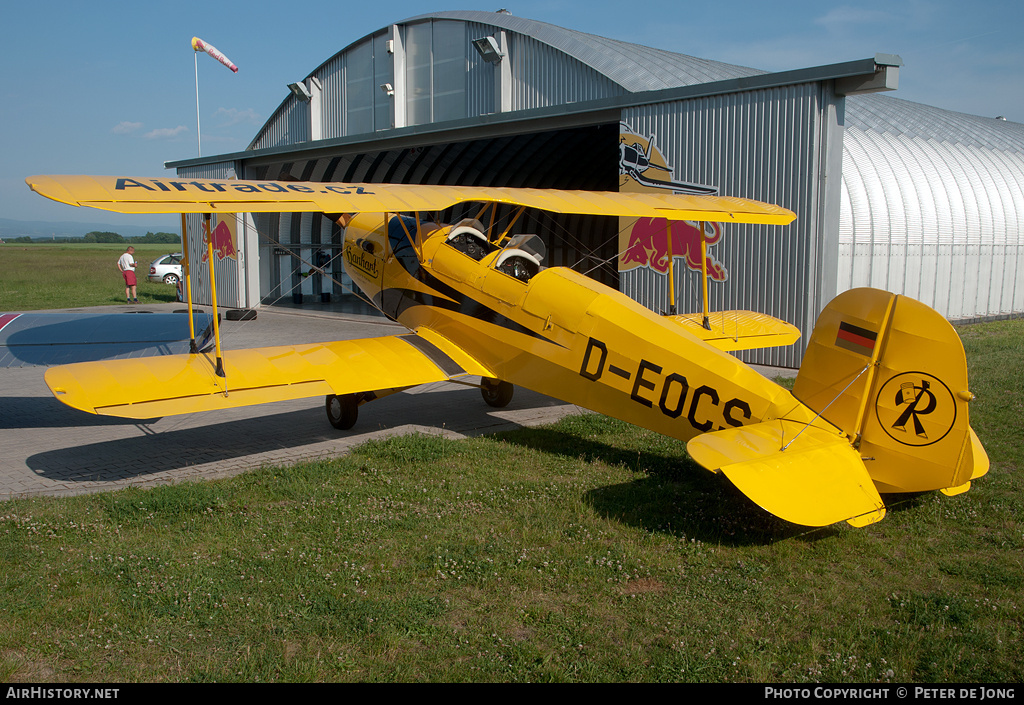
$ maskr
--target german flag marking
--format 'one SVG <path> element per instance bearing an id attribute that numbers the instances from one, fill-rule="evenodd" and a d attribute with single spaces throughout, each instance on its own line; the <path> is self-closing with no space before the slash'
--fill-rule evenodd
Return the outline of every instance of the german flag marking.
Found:
<path id="1" fill-rule="evenodd" d="M 870 357 L 876 344 L 877 332 L 873 331 L 845 322 L 841 322 L 839 328 L 835 345 L 846 350 Z"/>

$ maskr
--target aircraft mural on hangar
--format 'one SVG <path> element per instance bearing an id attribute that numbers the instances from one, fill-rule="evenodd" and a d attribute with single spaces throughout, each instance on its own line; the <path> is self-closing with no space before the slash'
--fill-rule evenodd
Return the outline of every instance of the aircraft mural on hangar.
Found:
<path id="1" fill-rule="evenodd" d="M 619 229 L 619 271 L 623 272 L 646 266 L 659 274 L 667 274 L 671 260 L 682 259 L 689 270 L 702 273 L 701 240 L 699 224 L 687 221 L 673 222 L 669 240 L 664 218 L 622 218 Z M 657 147 L 655 135 L 644 136 L 636 132 L 623 121 L 620 125 L 619 150 L 619 192 L 645 193 L 669 190 L 674 193 L 700 195 L 717 195 L 718 187 L 681 181 L 676 179 L 675 171 Z M 707 251 L 705 264 L 708 278 L 713 281 L 723 282 L 728 280 L 728 269 L 709 250 L 723 238 L 723 224 L 707 222 L 704 226 Z"/>

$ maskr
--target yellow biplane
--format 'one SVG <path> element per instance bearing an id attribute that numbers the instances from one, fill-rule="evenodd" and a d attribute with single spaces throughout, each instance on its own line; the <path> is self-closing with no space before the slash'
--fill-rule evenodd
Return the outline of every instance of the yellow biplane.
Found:
<path id="1" fill-rule="evenodd" d="M 844 521 L 860 527 L 882 519 L 886 509 L 879 493 L 940 490 L 953 496 L 988 470 L 988 457 L 969 424 L 966 360 L 958 334 L 940 314 L 913 299 L 870 288 L 841 293 L 819 316 L 792 394 L 736 359 L 730 351 L 792 344 L 800 335 L 794 325 L 747 310 L 714 314 L 729 323 L 721 330 L 708 324 L 707 303 L 699 315 L 658 315 L 623 294 L 564 267 L 544 267 L 544 245 L 537 236 L 500 232 L 476 219 L 438 225 L 423 215 L 466 203 L 486 204 L 478 217 L 498 205 L 563 213 L 665 218 L 670 221 L 789 224 L 796 216 L 785 208 L 743 199 L 708 196 L 377 184 L 60 176 L 28 177 L 32 190 L 60 202 L 127 213 L 323 212 L 345 227 L 343 257 L 348 275 L 385 315 L 403 324 L 409 332 L 386 337 L 267 348 L 190 354 L 72 364 L 48 369 L 45 381 L 63 403 L 95 414 L 148 418 L 322 395 L 331 424 L 350 429 L 361 404 L 412 386 L 447 380 L 478 384 L 488 405 L 505 406 L 518 385 L 688 442 L 687 451 L 702 467 L 724 474 L 760 507 L 792 523 L 817 527 Z"/>

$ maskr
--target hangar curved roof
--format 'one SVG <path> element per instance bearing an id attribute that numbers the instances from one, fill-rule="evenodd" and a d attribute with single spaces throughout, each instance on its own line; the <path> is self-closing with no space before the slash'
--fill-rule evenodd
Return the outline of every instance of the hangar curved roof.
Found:
<path id="1" fill-rule="evenodd" d="M 597 36 L 500 12 L 450 11 L 420 15 L 395 23 L 404 28 L 456 23 L 462 27 L 466 40 L 458 44 L 468 47 L 468 40 L 498 30 L 507 30 L 512 49 L 516 81 L 508 110 L 515 111 L 608 98 L 632 93 L 668 89 L 760 75 L 768 72 Z M 384 83 L 396 83 L 386 68 L 374 63 L 373 55 L 389 51 L 390 27 L 384 27 L 348 45 L 314 70 L 306 79 L 314 77 L 323 83 L 324 99 L 332 104 L 326 108 L 323 139 L 378 132 L 393 126 L 381 123 L 380 109 L 395 96 L 385 96 L 377 87 Z M 249 150 L 297 144 L 312 138 L 303 120 L 303 102 L 289 94 L 249 145 Z M 467 110 L 454 116 L 472 118 L 498 112 L 493 102 L 493 81 L 486 63 L 471 50 L 457 59 L 464 60 Z M 366 122 L 365 115 L 375 114 L 376 121 Z M 424 90 L 429 94 L 438 90 L 431 84 Z M 358 71 L 368 74 L 356 80 L 354 73 Z M 412 125 L 422 122 L 413 117 L 407 124 Z M 358 105 L 352 99 L 359 92 Z M 435 56 L 434 71 L 438 70 Z"/>
<path id="2" fill-rule="evenodd" d="M 499 12 L 467 11 L 449 11 L 422 15 L 405 20 L 402 24 L 433 19 L 449 19 L 490 25 L 531 37 L 591 67 L 629 92 L 637 92 L 678 87 L 761 74 L 766 72 L 760 70 L 704 59 L 603 37 Z"/>
<path id="3" fill-rule="evenodd" d="M 849 97 L 844 138 L 843 193 L 841 224 L 843 240 L 853 244 L 900 242 L 910 244 L 969 244 L 1019 242 L 1024 234 L 1024 124 L 958 113 L 882 95 Z"/>

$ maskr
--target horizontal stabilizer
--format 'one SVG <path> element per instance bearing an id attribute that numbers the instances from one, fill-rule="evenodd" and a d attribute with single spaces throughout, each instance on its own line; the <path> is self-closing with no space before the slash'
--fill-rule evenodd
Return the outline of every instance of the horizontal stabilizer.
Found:
<path id="1" fill-rule="evenodd" d="M 411 334 L 386 337 L 230 351 L 223 353 L 224 377 L 215 374 L 215 359 L 212 354 L 177 355 L 80 363 L 50 368 L 44 377 L 56 398 L 74 408 L 97 414 L 142 419 L 311 397 L 409 387 L 469 375 L 491 376 L 490 372 L 442 338 L 432 342 L 419 335 Z"/>
<path id="2" fill-rule="evenodd" d="M 710 329 L 703 325 L 703 315 L 699 313 L 670 316 L 665 317 L 676 322 L 688 332 L 720 350 L 728 352 L 791 345 L 800 338 L 799 328 L 780 319 L 761 313 L 750 311 L 735 310 L 710 313 L 708 321 Z"/>
<path id="3" fill-rule="evenodd" d="M 703 434 L 689 441 L 686 447 L 692 458 L 707 469 L 723 473 L 750 499 L 769 512 L 791 523 L 809 526 L 827 526 L 844 520 L 855 526 L 867 525 L 884 518 L 885 508 L 858 453 L 836 429 L 816 427 L 783 420 L 775 420 Z"/>

